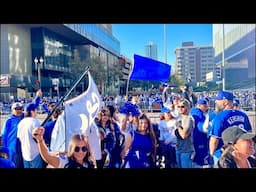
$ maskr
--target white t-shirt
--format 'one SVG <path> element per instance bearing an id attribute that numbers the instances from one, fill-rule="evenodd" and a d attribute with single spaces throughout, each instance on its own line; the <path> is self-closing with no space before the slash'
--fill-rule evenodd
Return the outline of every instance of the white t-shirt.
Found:
<path id="1" fill-rule="evenodd" d="M 173 119 L 168 121 L 165 120 L 161 120 L 159 124 L 160 135 L 160 139 L 162 139 L 164 141 L 171 142 L 172 145 L 175 145 L 177 140 L 175 133 L 176 125 L 176 121 L 177 120 Z"/>
<path id="2" fill-rule="evenodd" d="M 36 142 L 33 138 L 32 133 L 33 129 L 40 127 L 40 121 L 36 118 L 30 117 L 26 117 L 20 121 L 18 125 L 17 137 L 20 139 L 21 144 L 21 148 L 23 159 L 27 161 L 31 161 L 39 154 L 39 150 Z"/>

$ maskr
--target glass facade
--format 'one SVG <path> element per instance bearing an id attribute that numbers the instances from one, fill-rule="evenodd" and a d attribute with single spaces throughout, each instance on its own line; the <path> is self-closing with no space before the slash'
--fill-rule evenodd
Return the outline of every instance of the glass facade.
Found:
<path id="1" fill-rule="evenodd" d="M 26 94 L 34 93 L 33 86 L 39 77 L 38 66 L 40 66 L 40 74 L 41 84 L 43 92 L 51 96 L 55 96 L 52 80 L 57 78 L 59 81 L 59 94 L 62 95 L 71 87 L 73 81 L 69 75 L 70 70 L 69 65 L 76 57 L 86 60 L 94 55 L 99 56 L 103 59 L 104 64 L 110 66 L 119 63 L 120 49 L 120 43 L 112 34 L 112 28 L 111 24 L 27 24 L 1 24 L 1 72 L 10 75 L 10 87 L 0 87 L 1 92 L 0 97 L 4 96 L 7 100 L 11 96 L 18 97 L 17 88 L 25 89 Z M 43 63 L 37 66 L 34 61 L 37 56 L 38 60 L 41 56 L 43 59 Z M 110 89 L 113 85 L 109 85 Z"/>
<path id="2" fill-rule="evenodd" d="M 46 87 L 52 87 L 52 83 L 51 78 L 59 78 L 63 77 L 63 73 L 68 72 L 69 70 L 69 61 L 73 54 L 74 46 L 71 42 L 60 35 L 48 30 L 48 29 L 39 27 L 41 28 L 32 28 L 31 31 L 32 58 L 38 58 L 42 56 L 44 60 L 43 64 L 40 66 L 41 70 L 42 78 L 42 84 Z M 65 87 L 70 85 L 70 83 L 66 84 L 64 80 L 60 80 L 60 87 Z M 33 64 L 34 73 L 36 72 L 37 66 Z M 67 83 L 71 81 L 67 79 Z"/>
<path id="3" fill-rule="evenodd" d="M 82 35 L 93 42 L 94 42 L 103 48 L 119 56 L 120 54 L 120 42 L 105 28 L 99 24 L 63 24 L 67 27 Z"/>
<path id="4" fill-rule="evenodd" d="M 256 36 L 255 30 L 256 28 L 256 24 L 213 24 L 213 46 L 215 49 L 215 63 L 218 65 L 222 63 L 223 43 L 223 29 L 224 31 L 224 51 L 225 63 L 233 63 L 231 64 L 237 63 L 237 65 L 244 65 L 244 67 L 248 66 L 248 78 L 255 77 L 255 50 L 256 42 L 255 44 Z"/>

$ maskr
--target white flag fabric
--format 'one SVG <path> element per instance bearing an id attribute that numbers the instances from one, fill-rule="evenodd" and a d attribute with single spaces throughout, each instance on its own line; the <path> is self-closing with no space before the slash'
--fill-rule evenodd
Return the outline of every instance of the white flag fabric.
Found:
<path id="1" fill-rule="evenodd" d="M 53 130 L 52 135 L 50 147 L 51 151 L 67 151 L 69 142 L 72 135 L 77 134 L 85 134 L 87 129 L 91 126 L 95 118 L 99 112 L 102 107 L 102 101 L 96 85 L 94 81 L 89 72 L 88 73 L 88 78 L 89 84 L 87 90 L 78 96 L 64 102 L 64 112 L 58 119 Z"/>
<path id="2" fill-rule="evenodd" d="M 91 152 L 95 160 L 99 160 L 102 159 L 101 146 L 101 142 L 99 130 L 95 122 L 86 130 L 85 136 L 86 135 L 88 137 L 88 141 L 90 146 Z"/>
<path id="3" fill-rule="evenodd" d="M 65 137 L 66 139 L 65 132 L 65 111 L 63 111 L 63 112 L 58 118 L 52 131 L 51 137 L 50 150 L 53 151 L 60 151 L 64 152 L 65 150 Z"/>

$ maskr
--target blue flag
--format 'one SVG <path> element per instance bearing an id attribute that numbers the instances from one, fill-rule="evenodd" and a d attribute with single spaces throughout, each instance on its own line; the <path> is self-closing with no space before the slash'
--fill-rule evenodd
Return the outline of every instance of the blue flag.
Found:
<path id="1" fill-rule="evenodd" d="M 67 151 L 69 142 L 72 135 L 77 134 L 85 134 L 86 130 L 91 126 L 95 118 L 99 112 L 102 107 L 101 97 L 98 91 L 97 87 L 92 78 L 89 72 L 88 73 L 89 81 L 89 85 L 87 90 L 78 96 L 71 99 L 65 102 L 64 105 L 65 109 L 61 116 L 59 116 L 52 133 L 51 143 L 50 146 L 51 150 L 56 151 Z"/>
<path id="2" fill-rule="evenodd" d="M 156 81 L 167 82 L 169 79 L 170 74 L 171 70 L 171 66 L 165 63 L 160 62 L 152 59 L 151 58 L 143 57 L 138 55 L 134 55 L 134 64 L 132 72 L 130 76 L 130 79 L 133 80 L 152 80 Z"/>

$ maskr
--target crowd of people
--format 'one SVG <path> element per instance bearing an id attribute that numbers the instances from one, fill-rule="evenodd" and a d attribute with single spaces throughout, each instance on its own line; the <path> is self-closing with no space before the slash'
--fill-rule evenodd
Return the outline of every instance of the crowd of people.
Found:
<path id="1" fill-rule="evenodd" d="M 112 168 L 116 169 L 137 168 L 256 168 L 255 147 L 256 135 L 246 113 L 239 108 L 241 99 L 229 91 L 220 91 L 215 95 L 210 96 L 206 94 L 196 95 L 191 87 L 186 85 L 177 93 L 168 93 L 169 86 L 164 87 L 163 91 L 157 98 L 161 111 L 158 122 L 153 123 L 148 115 L 141 108 L 140 101 L 144 101 L 138 96 L 131 96 L 125 100 L 108 97 L 103 99 L 104 105 L 85 134 L 75 134 L 71 137 L 67 151 L 51 151 L 52 130 L 59 126 L 56 122 L 64 109 L 58 108 L 43 127 L 37 117 L 39 104 L 42 100 L 42 91 L 38 90 L 33 101 L 28 103 L 14 102 L 11 107 L 12 111 L 5 121 L 1 131 L 2 143 L 1 147 L 0 168 L 94 168 L 101 169 Z M 50 113 L 56 106 L 56 101 L 48 100 L 43 100 L 46 113 Z M 214 109 L 210 108 L 212 99 L 214 102 Z M 150 113 L 152 108 L 148 107 Z M 156 96 L 148 96 L 152 98 Z"/>

